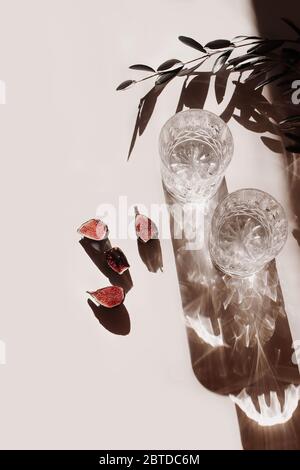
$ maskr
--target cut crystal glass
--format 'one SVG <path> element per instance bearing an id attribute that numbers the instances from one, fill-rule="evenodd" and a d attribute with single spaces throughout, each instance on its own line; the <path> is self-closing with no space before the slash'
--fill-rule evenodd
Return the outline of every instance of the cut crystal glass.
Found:
<path id="1" fill-rule="evenodd" d="M 256 189 L 241 189 L 230 194 L 222 200 L 216 208 L 212 218 L 209 245 L 210 252 L 212 260 L 217 267 L 227 274 L 239 276 L 249 276 L 259 271 L 267 263 L 277 256 L 286 241 L 288 228 L 287 220 L 283 208 L 271 195 Z"/>
<path id="2" fill-rule="evenodd" d="M 161 131 L 159 139 L 159 147 L 161 159 L 161 172 L 164 185 L 171 195 L 183 202 L 190 202 L 199 201 L 211 198 L 216 192 L 222 180 L 225 171 L 232 157 L 233 151 L 233 138 L 227 125 L 220 117 L 210 112 L 200 109 L 192 109 L 177 113 L 165 123 Z"/>

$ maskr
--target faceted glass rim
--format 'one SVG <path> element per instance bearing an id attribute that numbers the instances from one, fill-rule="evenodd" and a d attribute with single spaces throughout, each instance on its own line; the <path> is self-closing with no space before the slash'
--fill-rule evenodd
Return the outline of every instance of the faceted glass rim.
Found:
<path id="1" fill-rule="evenodd" d="M 223 126 L 227 131 L 228 133 L 229 138 L 233 148 L 233 137 L 230 129 L 228 125 L 221 117 L 214 113 L 210 111 L 200 108 L 190 108 L 176 113 L 169 118 L 162 127 L 159 134 L 159 143 L 162 139 L 162 135 L 165 130 L 169 127 L 171 123 L 177 119 L 180 116 L 184 114 L 196 114 L 209 115 L 218 120 Z M 233 154 L 233 149 L 232 152 Z"/>
<path id="2" fill-rule="evenodd" d="M 234 191 L 227 194 L 218 204 L 215 209 L 214 214 L 220 206 L 227 200 L 238 193 L 246 192 L 249 193 L 258 193 L 263 195 L 274 202 L 279 208 L 284 216 L 285 220 L 287 220 L 286 213 L 282 205 L 274 196 L 267 192 L 263 190 L 257 188 L 253 188 L 248 187 L 244 188 L 240 188 Z"/>

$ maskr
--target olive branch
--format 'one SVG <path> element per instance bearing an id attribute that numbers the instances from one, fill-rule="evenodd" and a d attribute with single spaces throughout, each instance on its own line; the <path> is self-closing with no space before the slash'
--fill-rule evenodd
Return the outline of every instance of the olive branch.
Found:
<path id="1" fill-rule="evenodd" d="M 211 58 L 215 58 L 211 70 L 212 74 L 217 75 L 224 71 L 241 73 L 238 82 L 243 81 L 249 85 L 253 84 L 253 90 L 262 90 L 267 85 L 273 83 L 278 87 L 283 96 L 287 96 L 293 93 L 292 83 L 300 77 L 300 28 L 289 19 L 281 18 L 296 34 L 295 39 L 270 39 L 257 36 L 238 35 L 231 40 L 223 39 L 217 39 L 209 42 L 204 46 L 195 39 L 185 36 L 177 37 L 184 44 L 200 52 L 202 56 L 185 61 L 177 59 L 169 59 L 160 64 L 156 69 L 151 66 L 140 63 L 132 65 L 128 69 L 149 72 L 149 74 L 137 80 L 127 79 L 118 86 L 117 90 L 126 90 L 139 83 L 148 80 L 155 79 L 154 88 L 158 89 L 165 86 L 176 77 L 187 77 L 198 71 L 203 64 Z M 286 148 L 289 152 L 300 153 L 300 137 L 298 131 L 300 124 L 300 113 L 283 118 L 276 123 L 284 136 L 293 143 L 286 143 Z"/>

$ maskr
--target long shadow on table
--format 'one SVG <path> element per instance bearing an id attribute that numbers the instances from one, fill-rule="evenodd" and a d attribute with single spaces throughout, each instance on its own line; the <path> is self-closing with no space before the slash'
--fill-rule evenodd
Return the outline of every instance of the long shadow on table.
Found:
<path id="1" fill-rule="evenodd" d="M 209 390 L 224 395 L 229 395 L 236 404 L 239 418 L 244 448 L 279 449 L 298 449 L 300 445 L 300 423 L 297 419 L 300 413 L 298 405 L 300 379 L 297 365 L 292 362 L 292 340 L 284 307 L 282 295 L 274 261 L 258 274 L 247 279 L 235 278 L 223 274 L 212 265 L 208 250 L 208 237 L 211 215 L 219 200 L 227 193 L 225 182 L 215 197 L 202 209 L 204 217 L 197 218 L 200 224 L 191 231 L 190 226 L 189 213 L 185 212 L 178 217 L 178 203 L 165 191 L 166 199 L 169 206 L 171 231 L 175 258 L 193 370 L 199 382 Z M 191 250 L 191 233 L 202 233 L 202 244 L 196 249 Z"/>

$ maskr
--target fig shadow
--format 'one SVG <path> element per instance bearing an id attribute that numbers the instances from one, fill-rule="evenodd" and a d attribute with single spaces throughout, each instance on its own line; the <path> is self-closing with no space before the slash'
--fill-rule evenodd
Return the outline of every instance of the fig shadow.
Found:
<path id="1" fill-rule="evenodd" d="M 141 259 L 146 266 L 149 272 L 155 273 L 160 270 L 163 271 L 163 263 L 161 245 L 159 239 L 152 239 L 145 243 L 138 238 L 137 243 L 138 251 Z"/>
<path id="2" fill-rule="evenodd" d="M 122 274 L 115 273 L 107 264 L 105 256 L 105 251 L 111 248 L 112 246 L 109 239 L 98 241 L 91 240 L 85 237 L 78 241 L 82 247 L 93 262 L 97 267 L 108 279 L 111 284 L 124 288 L 125 293 L 128 293 L 133 286 L 132 278 L 128 269 Z"/>
<path id="3" fill-rule="evenodd" d="M 128 312 L 126 308 L 123 304 L 118 306 L 111 309 L 100 306 L 95 305 L 89 298 L 87 302 L 92 311 L 96 318 L 103 327 L 110 332 L 116 335 L 126 336 L 130 333 L 131 327 L 130 318 Z"/>

